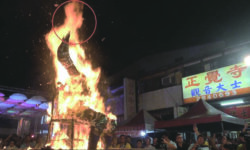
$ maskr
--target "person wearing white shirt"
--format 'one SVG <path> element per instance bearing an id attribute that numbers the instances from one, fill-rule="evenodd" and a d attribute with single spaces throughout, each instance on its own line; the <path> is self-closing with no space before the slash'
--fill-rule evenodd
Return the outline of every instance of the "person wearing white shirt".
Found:
<path id="1" fill-rule="evenodd" d="M 162 137 L 163 143 L 166 144 L 167 150 L 176 150 L 177 148 L 177 147 L 176 143 L 170 140 L 168 135 L 166 134 L 165 133 Z"/>
<path id="2" fill-rule="evenodd" d="M 146 137 L 145 140 L 146 145 L 145 145 L 144 149 L 153 150 L 155 150 L 155 147 L 151 145 L 151 138 L 150 137 Z"/>

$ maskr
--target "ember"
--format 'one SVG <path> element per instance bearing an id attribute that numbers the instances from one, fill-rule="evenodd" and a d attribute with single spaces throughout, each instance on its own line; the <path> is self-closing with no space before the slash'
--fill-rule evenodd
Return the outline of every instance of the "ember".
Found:
<path id="1" fill-rule="evenodd" d="M 47 43 L 53 54 L 54 64 L 57 76 L 56 77 L 57 95 L 53 102 L 51 111 L 49 111 L 50 117 L 50 128 L 48 140 L 48 145 L 55 149 L 89 149 L 104 148 L 103 144 L 95 142 L 94 138 L 98 137 L 104 132 L 113 132 L 116 125 L 116 117 L 112 114 L 105 111 L 103 100 L 97 88 L 100 74 L 100 69 L 92 69 L 92 65 L 85 57 L 84 49 L 79 45 L 69 45 L 64 43 L 57 38 L 53 31 L 51 31 L 47 34 L 46 39 Z M 66 17 L 62 26 L 55 28 L 57 34 L 69 43 L 78 43 L 79 41 L 77 31 L 82 25 L 83 20 L 82 15 L 83 5 L 76 1 L 75 2 L 71 2 L 64 7 L 65 11 Z"/>

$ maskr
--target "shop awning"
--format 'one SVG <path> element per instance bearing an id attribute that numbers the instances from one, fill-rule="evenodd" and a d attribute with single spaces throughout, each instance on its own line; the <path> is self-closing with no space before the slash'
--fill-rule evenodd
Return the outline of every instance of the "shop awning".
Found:
<path id="1" fill-rule="evenodd" d="M 155 127 L 156 129 L 167 128 L 174 128 L 178 127 L 189 126 L 195 124 L 206 124 L 220 122 L 228 123 L 234 125 L 241 125 L 243 126 L 245 122 L 244 119 L 241 119 L 227 114 L 215 108 L 209 104 L 205 101 L 203 100 L 198 101 L 193 107 L 190 108 L 188 112 L 176 119 L 167 121 L 156 121 L 155 123 Z"/>
<path id="2" fill-rule="evenodd" d="M 125 134 L 126 132 L 126 135 L 137 136 L 140 132 L 142 130 L 153 130 L 154 128 L 154 122 L 157 120 L 154 117 L 150 115 L 147 111 L 142 110 L 134 117 L 133 117 L 129 120 L 123 124 L 118 126 L 116 132 L 118 134 Z"/>

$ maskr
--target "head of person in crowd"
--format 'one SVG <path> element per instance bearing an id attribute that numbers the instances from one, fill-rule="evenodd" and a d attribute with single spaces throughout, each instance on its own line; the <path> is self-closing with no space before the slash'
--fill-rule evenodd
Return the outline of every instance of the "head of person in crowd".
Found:
<path id="1" fill-rule="evenodd" d="M 183 143 L 183 139 L 182 135 L 178 133 L 176 136 L 176 143 L 178 144 L 182 144 Z"/>
<path id="2" fill-rule="evenodd" d="M 151 138 L 150 137 L 146 137 L 145 140 L 145 142 L 146 146 L 152 145 L 151 144 Z"/>
<path id="3" fill-rule="evenodd" d="M 10 141 L 9 146 L 10 147 L 16 147 L 15 144 L 15 142 L 14 141 Z"/>
<path id="4" fill-rule="evenodd" d="M 126 142 L 125 135 L 120 135 L 119 140 L 119 144 L 125 144 Z"/>
<path id="5" fill-rule="evenodd" d="M 244 133 L 240 133 L 239 136 L 239 143 L 245 143 L 245 137 L 244 139 L 245 134 Z"/>
<path id="6" fill-rule="evenodd" d="M 203 135 L 199 135 L 197 138 L 197 144 L 199 145 L 203 145 L 205 141 Z"/>
<path id="7" fill-rule="evenodd" d="M 116 147 L 117 143 L 117 137 L 115 136 L 113 136 L 111 143 L 112 148 L 113 147 Z"/>
<path id="8" fill-rule="evenodd" d="M 0 149 L 2 144 L 3 143 L 3 139 L 1 137 L 0 140 Z"/>
<path id="9" fill-rule="evenodd" d="M 226 136 L 222 136 L 221 143 L 222 144 L 227 144 L 227 140 L 228 141 Z"/>
<path id="10" fill-rule="evenodd" d="M 165 139 L 166 141 L 170 141 L 169 136 L 169 135 L 170 134 L 166 133 L 162 135 L 162 139 Z"/>
<path id="11" fill-rule="evenodd" d="M 159 138 L 155 137 L 153 139 L 153 145 L 157 145 L 158 143 L 158 139 Z"/>
<path id="12" fill-rule="evenodd" d="M 137 140 L 136 148 L 143 148 L 142 145 L 142 140 L 138 139 L 140 140 Z"/>
<path id="13" fill-rule="evenodd" d="M 131 136 L 126 136 L 126 143 L 130 143 L 131 145 Z"/>
<path id="14" fill-rule="evenodd" d="M 28 135 L 27 135 L 24 140 L 24 143 L 29 144 L 27 143 L 31 143 L 31 137 Z"/>

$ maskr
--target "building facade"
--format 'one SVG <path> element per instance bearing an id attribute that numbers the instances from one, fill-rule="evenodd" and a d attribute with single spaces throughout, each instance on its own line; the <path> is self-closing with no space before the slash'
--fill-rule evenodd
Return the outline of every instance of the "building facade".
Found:
<path id="1" fill-rule="evenodd" d="M 118 116 L 118 123 L 128 119 L 141 110 L 145 110 L 159 120 L 168 120 L 176 118 L 186 112 L 190 106 L 194 104 L 197 100 L 207 98 L 206 100 L 215 107 L 231 115 L 241 118 L 250 119 L 250 92 L 249 90 L 250 84 L 248 85 L 250 74 L 248 77 L 249 69 L 250 67 L 243 63 L 245 57 L 250 54 L 250 43 L 243 43 L 238 45 L 228 46 L 230 44 L 223 42 L 215 42 L 217 43 L 206 44 L 188 48 L 165 52 L 144 58 L 111 77 L 110 76 L 110 81 L 114 86 L 110 90 L 112 97 L 107 100 L 107 105 L 112 105 L 113 112 Z M 222 96 L 218 92 L 217 87 L 222 84 L 228 84 L 227 88 L 236 82 L 240 83 L 244 82 L 244 86 L 247 90 L 237 94 L 232 94 L 235 90 L 231 90 L 231 95 L 226 93 Z M 237 77 L 237 73 L 231 72 L 232 78 L 222 79 L 230 75 L 230 68 L 236 67 L 241 68 L 241 72 L 245 76 L 240 77 L 238 81 L 233 77 Z M 225 102 L 238 100 L 242 100 L 241 104 L 221 105 Z M 135 86 L 131 88 L 126 85 L 126 80 L 133 81 Z M 214 92 L 210 91 L 204 94 L 204 88 L 208 88 L 209 91 L 213 88 L 217 89 Z M 128 97 L 128 90 L 134 90 L 134 93 Z M 220 89 L 225 93 L 226 85 L 224 88 Z M 185 87 L 190 88 L 187 86 L 193 86 L 187 91 Z M 187 98 L 195 99 L 192 101 L 188 101 Z M 209 94 L 211 94 L 212 98 L 208 99 Z M 217 94 L 216 98 L 212 96 Z M 196 79 L 197 74 L 199 79 Z M 199 84 L 199 87 L 194 86 Z M 211 86 L 209 87 L 209 81 Z M 237 85 L 234 86 L 236 89 Z"/>

